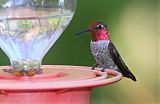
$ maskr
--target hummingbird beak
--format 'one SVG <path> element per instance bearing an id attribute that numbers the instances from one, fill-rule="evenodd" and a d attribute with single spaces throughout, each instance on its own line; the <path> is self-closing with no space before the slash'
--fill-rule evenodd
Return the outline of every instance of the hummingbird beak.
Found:
<path id="1" fill-rule="evenodd" d="M 77 35 L 82 34 L 82 33 L 91 31 L 90 28 L 88 28 L 83 30 L 82 30 L 79 32 L 74 35 Z"/>

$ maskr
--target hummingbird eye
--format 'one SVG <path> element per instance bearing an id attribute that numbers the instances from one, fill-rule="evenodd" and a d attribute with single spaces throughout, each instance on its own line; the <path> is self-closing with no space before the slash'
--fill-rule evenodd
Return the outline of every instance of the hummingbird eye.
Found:
<path id="1" fill-rule="evenodd" d="M 101 24 L 98 25 L 94 28 L 97 29 L 101 29 L 105 27 Z"/>

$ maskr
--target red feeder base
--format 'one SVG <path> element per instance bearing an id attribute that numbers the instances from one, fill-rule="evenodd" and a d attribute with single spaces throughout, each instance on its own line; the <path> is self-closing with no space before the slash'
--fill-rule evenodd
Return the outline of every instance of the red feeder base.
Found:
<path id="1" fill-rule="evenodd" d="M 91 67 L 73 66 L 52 65 L 45 65 L 41 67 L 43 68 L 44 73 L 40 75 L 36 75 L 32 77 L 17 77 L 9 74 L 2 71 L 2 69 L 7 69 L 11 68 L 8 66 L 1 66 L 0 69 L 0 104 L 90 104 L 90 97 L 92 88 L 96 87 L 113 83 L 119 81 L 122 77 L 121 73 L 111 70 L 107 69 L 106 72 L 101 72 L 97 70 L 91 70 Z M 111 75 L 114 77 L 110 78 L 107 78 L 107 75 Z"/>

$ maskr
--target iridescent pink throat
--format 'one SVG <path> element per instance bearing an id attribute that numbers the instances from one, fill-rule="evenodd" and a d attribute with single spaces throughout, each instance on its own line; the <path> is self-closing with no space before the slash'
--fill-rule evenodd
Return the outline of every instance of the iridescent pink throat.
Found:
<path id="1" fill-rule="evenodd" d="M 92 41 L 95 41 L 96 42 L 100 40 L 109 40 L 109 32 L 107 31 L 98 31 L 96 32 L 92 32 Z"/>

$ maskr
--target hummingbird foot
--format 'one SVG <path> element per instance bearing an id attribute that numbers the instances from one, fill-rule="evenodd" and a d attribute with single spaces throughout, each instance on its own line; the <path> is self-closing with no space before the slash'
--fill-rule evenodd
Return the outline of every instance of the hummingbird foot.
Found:
<path id="1" fill-rule="evenodd" d="M 93 70 L 99 65 L 97 63 L 93 65 L 92 70 Z"/>
<path id="2" fill-rule="evenodd" d="M 101 71 L 104 72 L 105 72 L 105 68 L 102 68 Z"/>

